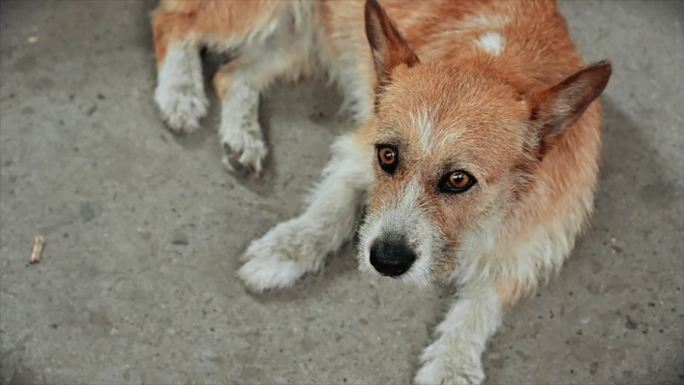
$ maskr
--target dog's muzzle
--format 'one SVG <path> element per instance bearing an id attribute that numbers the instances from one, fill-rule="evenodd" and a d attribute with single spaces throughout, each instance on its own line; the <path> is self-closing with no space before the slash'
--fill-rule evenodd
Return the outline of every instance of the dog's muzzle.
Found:
<path id="1" fill-rule="evenodd" d="M 382 237 L 374 240 L 370 248 L 370 263 L 380 274 L 392 277 L 397 277 L 408 271 L 416 259 L 416 254 L 408 244 L 404 238 L 397 237 L 387 238 Z"/>

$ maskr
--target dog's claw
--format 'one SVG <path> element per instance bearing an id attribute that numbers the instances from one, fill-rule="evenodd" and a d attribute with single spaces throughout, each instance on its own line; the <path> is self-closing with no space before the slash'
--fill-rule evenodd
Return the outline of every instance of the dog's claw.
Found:
<path id="1" fill-rule="evenodd" d="M 228 171 L 232 173 L 249 174 L 253 174 L 258 177 L 262 171 L 262 163 L 267 154 L 266 146 L 260 138 L 256 138 L 248 133 L 241 133 L 232 135 L 225 135 L 222 141 L 222 146 L 225 153 L 222 158 L 222 162 Z"/>
<path id="2" fill-rule="evenodd" d="M 262 157 L 265 156 L 265 148 L 263 152 L 260 148 L 248 150 L 243 149 L 243 152 L 233 151 L 230 145 L 224 142 L 223 147 L 224 154 L 221 161 L 226 168 L 230 173 L 236 173 L 244 175 L 253 174 L 257 177 L 261 176 L 262 166 Z"/>

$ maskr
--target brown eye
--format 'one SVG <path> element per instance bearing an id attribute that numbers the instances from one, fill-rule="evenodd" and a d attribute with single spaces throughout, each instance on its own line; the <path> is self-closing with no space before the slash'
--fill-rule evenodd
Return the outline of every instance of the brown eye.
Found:
<path id="1" fill-rule="evenodd" d="M 381 145 L 377 146 L 378 160 L 381 167 L 385 172 L 392 173 L 396 168 L 398 164 L 398 152 L 396 148 L 392 146 L 386 145 Z"/>
<path id="2" fill-rule="evenodd" d="M 461 193 L 466 191 L 474 185 L 476 181 L 474 177 L 468 173 L 462 170 L 458 170 L 449 173 L 443 176 L 439 184 L 440 190 L 444 192 L 455 193 Z"/>
<path id="3" fill-rule="evenodd" d="M 457 189 L 461 189 L 465 187 L 470 183 L 470 179 L 468 175 L 462 172 L 455 172 L 449 175 L 449 186 L 452 188 Z"/>
<path id="4" fill-rule="evenodd" d="M 390 148 L 386 147 L 379 150 L 379 155 L 381 163 L 386 166 L 391 166 L 396 160 L 396 154 L 394 150 Z"/>

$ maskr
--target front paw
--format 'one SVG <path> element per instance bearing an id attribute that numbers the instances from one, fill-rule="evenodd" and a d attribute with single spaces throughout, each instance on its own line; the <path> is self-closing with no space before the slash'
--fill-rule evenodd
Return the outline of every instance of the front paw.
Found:
<path id="1" fill-rule="evenodd" d="M 259 176 L 262 170 L 263 162 L 267 154 L 267 148 L 260 134 L 260 129 L 257 122 L 246 123 L 242 122 L 243 125 L 249 125 L 249 127 L 244 127 L 225 129 L 221 129 L 221 143 L 225 153 L 223 163 L 232 173 L 238 169 L 252 171 L 255 175 Z"/>
<path id="2" fill-rule="evenodd" d="M 475 358 L 470 354 L 459 352 L 442 353 L 441 355 L 428 358 L 429 348 L 423 358 L 423 364 L 417 373 L 414 381 L 416 385 L 451 385 L 480 384 L 484 381 L 485 377 L 479 357 Z"/>
<path id="3" fill-rule="evenodd" d="M 295 219 L 278 225 L 261 238 L 252 242 L 242 258 L 247 261 L 238 271 L 237 275 L 248 288 L 256 292 L 262 292 L 269 289 L 274 289 L 292 286 L 306 272 L 314 270 L 317 266 L 311 266 L 307 253 L 314 253 L 309 239 L 303 238 L 301 228 Z"/>
<path id="4" fill-rule="evenodd" d="M 187 134 L 199 128 L 200 119 L 207 113 L 208 101 L 203 89 L 203 85 L 193 83 L 190 78 L 186 81 L 179 81 L 177 78 L 172 80 L 161 81 L 157 87 L 155 93 L 155 100 L 159 109 L 162 118 L 170 130 L 176 133 Z"/>

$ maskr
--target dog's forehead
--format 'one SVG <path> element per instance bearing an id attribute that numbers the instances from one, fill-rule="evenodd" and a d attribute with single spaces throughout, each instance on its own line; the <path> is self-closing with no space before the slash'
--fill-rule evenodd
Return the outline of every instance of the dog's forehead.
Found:
<path id="1" fill-rule="evenodd" d="M 400 71 L 383 94 L 380 102 L 379 113 L 381 119 L 394 126 L 398 130 L 408 133 L 425 128 L 435 133 L 471 133 L 476 136 L 499 135 L 498 129 L 504 124 L 519 120 L 523 117 L 519 95 L 511 86 L 499 80 L 482 74 L 476 71 L 457 70 L 450 67 L 422 65 L 415 69 Z"/>
<path id="2" fill-rule="evenodd" d="M 401 148 L 404 160 L 421 163 L 429 170 L 461 166 L 482 172 L 492 169 L 501 168 L 522 149 L 523 140 L 520 127 L 505 121 L 490 113 L 459 115 L 439 110 L 440 106 L 425 104 L 403 111 L 392 118 L 381 122 L 378 131 L 376 142 L 394 144 Z"/>
<path id="3" fill-rule="evenodd" d="M 395 84 L 388 88 L 386 96 L 380 106 L 379 115 L 378 141 L 401 144 L 408 152 L 409 158 L 437 167 L 443 167 L 450 162 L 466 164 L 484 169 L 502 167 L 522 149 L 525 137 L 522 124 L 526 109 L 516 98 L 515 91 L 503 84 L 467 72 L 452 74 L 439 73 L 441 77 L 432 70 L 398 76 Z"/>

